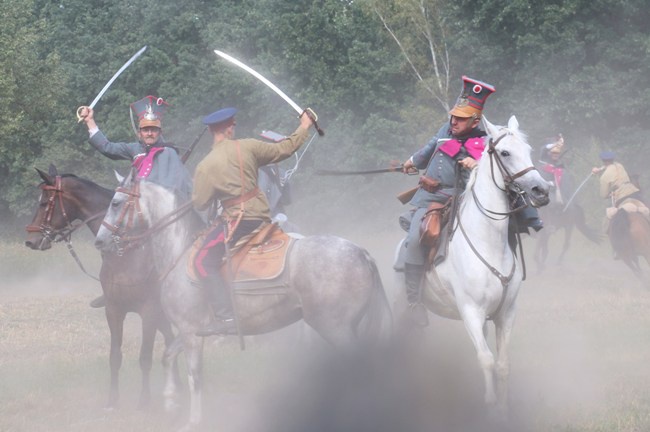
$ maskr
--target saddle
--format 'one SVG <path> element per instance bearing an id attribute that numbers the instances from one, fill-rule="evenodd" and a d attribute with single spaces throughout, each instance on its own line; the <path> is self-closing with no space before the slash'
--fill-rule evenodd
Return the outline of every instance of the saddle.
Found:
<path id="1" fill-rule="evenodd" d="M 616 207 L 610 207 L 606 209 L 606 213 L 607 219 L 611 220 L 615 216 L 619 209 L 623 209 L 628 213 L 632 213 L 637 212 L 643 215 L 646 219 L 650 220 L 650 210 L 644 203 L 637 199 L 633 198 L 627 198 L 622 201 L 621 204 Z"/>
<path id="2" fill-rule="evenodd" d="M 285 293 L 288 285 L 288 275 L 286 271 L 286 258 L 296 239 L 285 233 L 275 222 L 265 226 L 235 251 L 229 262 L 225 261 L 221 264 L 220 272 L 224 280 L 231 282 L 233 289 L 239 291 L 261 291 L 265 294 L 274 294 Z M 188 275 L 193 282 L 199 283 L 199 278 L 193 264 L 194 258 L 199 251 L 203 239 L 198 239 L 192 247 L 188 261 L 187 270 Z"/>
<path id="3" fill-rule="evenodd" d="M 231 275 L 233 282 L 274 279 L 282 273 L 285 267 L 287 252 L 294 239 L 288 235 L 275 223 L 271 223 L 262 228 L 259 232 L 235 252 L 230 261 L 231 268 L 227 269 L 227 263 L 223 264 L 220 271 L 225 280 L 229 280 Z M 233 271 L 230 276 L 228 270 Z"/>

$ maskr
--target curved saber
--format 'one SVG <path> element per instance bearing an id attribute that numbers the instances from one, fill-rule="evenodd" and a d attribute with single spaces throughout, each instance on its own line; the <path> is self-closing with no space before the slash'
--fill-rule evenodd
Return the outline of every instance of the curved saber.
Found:
<path id="1" fill-rule="evenodd" d="M 324 133 L 319 127 L 316 122 L 317 118 L 316 114 L 309 108 L 303 109 L 280 89 L 266 78 L 256 71 L 235 58 L 219 50 L 214 50 L 215 54 L 234 64 L 252 75 L 266 85 L 284 100 L 301 116 L 305 111 L 310 116 L 319 135 L 323 137 Z"/>
<path id="2" fill-rule="evenodd" d="M 576 190 L 567 202 L 564 208 L 563 207 L 563 212 L 566 212 L 567 209 L 575 197 L 582 188 L 593 175 L 593 172 L 590 172 L 590 174 L 583 181 Z"/>
<path id="3" fill-rule="evenodd" d="M 88 106 L 89 108 L 93 108 L 108 89 L 124 70 L 130 66 L 147 48 L 146 44 L 126 62 L 112 77 L 105 85 L 90 104 Z M 80 111 L 82 107 L 77 110 L 77 116 L 80 122 L 81 120 Z"/>

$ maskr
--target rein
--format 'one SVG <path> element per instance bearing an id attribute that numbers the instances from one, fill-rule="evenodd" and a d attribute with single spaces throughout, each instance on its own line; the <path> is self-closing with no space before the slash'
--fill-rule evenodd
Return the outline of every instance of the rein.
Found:
<path id="1" fill-rule="evenodd" d="M 512 175 L 510 173 L 496 151 L 496 145 L 506 136 L 510 134 L 509 132 L 494 140 L 490 137 L 488 152 L 490 159 L 490 165 L 491 177 L 494 184 L 498 189 L 505 193 L 512 191 L 519 195 L 525 194 L 515 180 L 529 172 L 537 169 L 533 166 L 528 167 Z M 505 275 L 489 263 L 479 252 L 471 241 L 462 224 L 460 216 L 460 211 L 456 215 L 457 224 L 470 248 L 477 257 L 490 271 L 494 275 L 498 278 L 502 285 L 503 291 L 499 304 L 494 314 L 495 316 L 500 311 L 507 295 L 508 286 L 514 275 L 516 267 L 516 255 L 513 250 L 513 259 L 512 266 L 508 275 Z M 524 204 L 507 212 L 498 212 L 490 210 L 483 206 L 478 199 L 474 187 L 472 187 L 472 196 L 480 212 L 491 220 L 504 220 L 527 206 L 525 199 L 523 200 Z M 524 257 L 520 234 L 517 232 L 516 236 L 522 263 L 523 273 L 522 281 L 525 280 L 526 274 Z M 495 175 L 495 165 L 496 165 L 504 181 L 504 186 L 503 188 L 498 185 Z M 503 216 L 498 218 L 492 215 Z"/>
<path id="2" fill-rule="evenodd" d="M 158 221 L 142 232 L 138 234 L 126 236 L 124 234 L 135 226 L 135 222 L 136 216 L 139 222 L 144 222 L 144 218 L 139 204 L 140 192 L 140 182 L 137 180 L 133 182 L 132 189 L 117 187 L 116 192 L 126 193 L 129 197 L 126 203 L 122 209 L 115 223 L 111 224 L 104 220 L 102 224 L 113 234 L 112 238 L 117 248 L 117 255 L 122 256 L 125 251 L 138 245 L 141 241 L 146 240 L 153 234 L 162 230 L 177 221 L 193 208 L 193 204 L 191 200 L 185 203 L 164 216 Z M 121 245 L 126 243 L 126 247 Z"/>

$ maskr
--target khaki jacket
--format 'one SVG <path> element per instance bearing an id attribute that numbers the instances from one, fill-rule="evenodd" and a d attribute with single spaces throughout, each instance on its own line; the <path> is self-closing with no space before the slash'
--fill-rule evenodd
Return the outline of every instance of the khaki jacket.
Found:
<path id="1" fill-rule="evenodd" d="M 224 201 L 238 197 L 256 188 L 259 167 L 284 160 L 294 154 L 306 140 L 309 133 L 307 129 L 299 128 L 285 140 L 275 143 L 270 143 L 254 139 L 226 140 L 218 143 L 214 143 L 211 151 L 197 166 L 194 176 L 193 201 L 195 207 L 199 210 L 206 210 L 214 200 Z M 243 219 L 257 219 L 269 222 L 271 219 L 268 201 L 261 189 L 257 195 L 245 202 Z M 239 203 L 229 208 L 224 209 L 224 214 L 232 218 L 237 218 L 241 207 Z"/>
<path id="2" fill-rule="evenodd" d="M 621 200 L 640 190 L 630 182 L 630 179 L 624 167 L 619 162 L 614 162 L 606 167 L 600 178 L 600 194 L 602 198 L 612 198 L 614 205 L 621 202 Z"/>

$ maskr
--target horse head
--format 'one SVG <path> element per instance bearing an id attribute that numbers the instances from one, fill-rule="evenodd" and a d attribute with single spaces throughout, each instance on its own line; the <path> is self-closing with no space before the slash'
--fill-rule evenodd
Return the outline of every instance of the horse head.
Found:
<path id="1" fill-rule="evenodd" d="M 489 143 L 485 151 L 489 157 L 485 157 L 481 160 L 489 159 L 492 178 L 500 188 L 506 188 L 511 192 L 525 195 L 533 206 L 540 207 L 549 203 L 549 191 L 550 187 L 547 181 L 543 179 L 534 166 L 531 157 L 531 148 L 526 140 L 526 136 L 519 128 L 519 123 L 514 115 L 509 118 L 508 126 L 497 126 L 492 124 L 483 116 L 483 120 L 489 137 Z M 501 175 L 496 175 L 497 169 Z"/>
<path id="2" fill-rule="evenodd" d="M 50 165 L 47 173 L 35 167 L 42 180 L 39 186 L 41 192 L 37 209 L 31 223 L 25 228 L 28 234 L 25 244 L 33 250 L 48 250 L 53 242 L 68 238 L 78 225 L 73 227 L 72 222 L 84 218 L 86 211 L 77 195 L 82 193 L 83 180 L 71 174 L 60 175 L 54 165 Z"/>
<path id="3" fill-rule="evenodd" d="M 140 246 L 148 240 L 155 228 L 156 222 L 173 212 L 176 207 L 176 200 L 174 194 L 155 184 L 135 177 L 133 171 L 127 177 L 123 178 L 121 184 L 116 189 L 101 226 L 97 233 L 95 240 L 95 246 L 99 249 L 106 252 L 114 252 L 120 255 L 127 249 Z"/>

